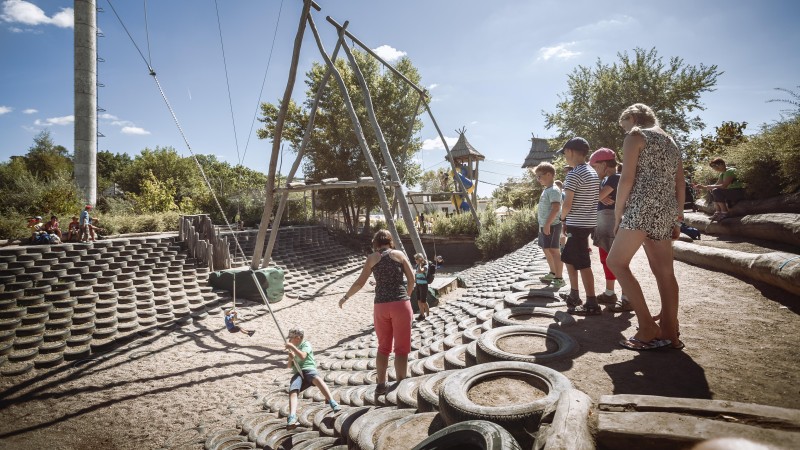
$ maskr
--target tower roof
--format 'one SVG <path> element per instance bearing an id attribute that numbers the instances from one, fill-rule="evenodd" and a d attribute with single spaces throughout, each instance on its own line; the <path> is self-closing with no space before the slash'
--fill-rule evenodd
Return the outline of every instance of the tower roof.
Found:
<path id="1" fill-rule="evenodd" d="M 540 138 L 536 138 L 533 134 L 531 140 L 532 143 L 531 148 L 523 163 L 522 168 L 534 167 L 543 162 L 551 162 L 555 157 L 555 152 L 551 150 L 546 139 Z"/>
<path id="2" fill-rule="evenodd" d="M 450 153 L 457 163 L 458 162 L 466 160 L 477 160 L 481 161 L 485 159 L 485 156 L 475 149 L 466 139 L 465 134 L 466 129 L 462 128 L 461 130 L 457 130 L 460 135 L 456 144 L 452 147 Z"/>

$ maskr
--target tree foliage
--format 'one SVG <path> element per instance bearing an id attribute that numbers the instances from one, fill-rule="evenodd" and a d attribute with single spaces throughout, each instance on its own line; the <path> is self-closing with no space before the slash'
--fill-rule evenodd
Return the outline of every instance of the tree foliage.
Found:
<path id="1" fill-rule="evenodd" d="M 372 176 L 360 147 L 341 91 L 335 79 L 331 77 L 319 102 L 311 137 L 305 150 L 303 170 L 306 179 L 318 181 L 327 178 L 350 180 Z M 375 113 L 391 155 L 404 184 L 413 186 L 419 178 L 421 170 L 412 157 L 421 147 L 421 142 L 417 135 L 423 124 L 418 118 L 414 118 L 411 140 L 407 143 L 408 129 L 419 95 L 390 71 L 381 69 L 378 62 L 365 53 L 355 51 L 354 55 L 369 88 Z M 353 232 L 358 215 L 373 210 L 378 204 L 377 192 L 373 189 L 337 190 L 317 192 L 318 207 L 325 210 L 341 212 Z M 294 151 L 298 149 L 306 126 L 316 93 L 326 69 L 325 65 L 315 63 L 306 74 L 306 99 L 302 105 L 290 102 L 282 139 L 290 143 Z M 335 65 L 344 80 L 373 158 L 378 166 L 384 180 L 388 179 L 385 163 L 366 112 L 362 92 L 353 71 L 345 59 L 337 59 Z M 280 104 L 264 103 L 262 109 L 264 127 L 257 132 L 261 139 L 272 139 Z M 401 58 L 394 67 L 415 84 L 419 84 L 420 76 L 408 58 Z"/>
<path id="2" fill-rule="evenodd" d="M 557 128 L 560 141 L 576 135 L 586 138 L 593 148 L 605 147 L 621 149 L 624 136 L 618 124 L 619 115 L 627 107 L 635 103 L 643 103 L 653 108 L 663 128 L 674 136 L 679 145 L 686 144 L 690 131 L 703 129 L 704 125 L 700 117 L 692 114 L 696 110 L 705 110 L 700 98 L 702 93 L 714 90 L 718 76 L 722 74 L 715 65 L 707 66 L 703 64 L 696 66 L 686 64 L 681 58 L 672 57 L 666 62 L 657 53 L 655 49 L 647 50 L 635 48 L 631 56 L 626 52 L 618 53 L 619 61 L 609 64 L 598 59 L 594 67 L 577 66 L 568 77 L 568 91 L 559 95 L 556 111 L 552 113 L 543 112 L 546 128 Z"/>
<path id="3" fill-rule="evenodd" d="M 422 173 L 418 182 L 422 193 L 433 194 L 430 199 L 433 201 L 445 201 L 449 200 L 449 196 L 445 194 L 437 194 L 444 192 L 453 192 L 453 178 L 449 174 L 449 170 L 443 168 L 439 168 L 434 171 L 426 171 Z"/>
<path id="4" fill-rule="evenodd" d="M 44 180 L 49 180 L 58 177 L 62 177 L 71 175 L 73 171 L 73 163 L 68 152 L 64 146 L 56 145 L 53 141 L 49 130 L 42 130 L 34 139 L 34 143 L 23 158 L 28 172 Z"/>

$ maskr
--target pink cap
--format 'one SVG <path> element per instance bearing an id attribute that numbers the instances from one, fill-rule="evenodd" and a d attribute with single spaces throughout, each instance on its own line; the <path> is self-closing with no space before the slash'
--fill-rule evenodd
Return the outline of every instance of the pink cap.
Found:
<path id="1" fill-rule="evenodd" d="M 589 160 L 590 164 L 594 164 L 600 162 L 605 161 L 616 160 L 616 155 L 614 151 L 610 149 L 606 148 L 601 148 L 592 153 Z"/>

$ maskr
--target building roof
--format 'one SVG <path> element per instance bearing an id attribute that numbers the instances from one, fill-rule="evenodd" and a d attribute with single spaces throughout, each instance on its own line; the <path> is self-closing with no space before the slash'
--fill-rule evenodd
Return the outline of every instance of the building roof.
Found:
<path id="1" fill-rule="evenodd" d="M 477 160 L 481 161 L 485 159 L 485 156 L 475 149 L 467 140 L 465 136 L 465 129 L 458 130 L 460 135 L 455 145 L 451 148 L 450 152 L 456 162 L 459 162 L 469 160 Z"/>
<path id="2" fill-rule="evenodd" d="M 522 168 L 534 167 L 543 162 L 551 162 L 555 157 L 556 153 L 550 149 L 549 145 L 546 139 L 534 137 L 533 134 L 531 140 L 532 144 L 529 153 L 525 159 Z"/>

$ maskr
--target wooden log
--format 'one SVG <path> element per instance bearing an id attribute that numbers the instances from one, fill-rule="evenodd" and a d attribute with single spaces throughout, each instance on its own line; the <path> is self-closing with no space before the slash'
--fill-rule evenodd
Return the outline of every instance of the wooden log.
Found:
<path id="1" fill-rule="evenodd" d="M 685 214 L 685 223 L 711 234 L 721 234 L 746 237 L 784 243 L 800 247 L 800 214 L 778 213 L 769 214 L 756 214 L 739 217 L 733 217 L 717 222 L 711 222 L 709 217 L 702 214 Z"/>
<path id="2" fill-rule="evenodd" d="M 711 417 L 725 417 L 735 421 L 765 427 L 800 432 L 800 410 L 756 404 L 717 400 L 666 397 L 645 395 L 621 394 L 619 395 L 607 395 L 601 396 L 598 406 L 598 410 L 612 412 L 668 412 Z"/>
<path id="3" fill-rule="evenodd" d="M 540 429 L 533 448 L 537 450 L 595 450 L 595 444 L 592 432 L 591 419 L 593 402 L 588 395 L 577 389 L 571 389 L 562 393 L 554 407 L 554 411 L 545 411 Z"/>
<path id="4" fill-rule="evenodd" d="M 773 429 L 726 421 L 724 416 L 721 420 L 662 412 L 610 412 L 600 411 L 598 423 L 597 440 L 598 447 L 609 450 L 620 449 L 646 448 L 652 450 L 688 449 L 697 443 L 709 439 L 725 437 L 737 437 L 785 448 L 793 448 L 800 440 L 800 433 Z"/>
<path id="5" fill-rule="evenodd" d="M 800 255 L 782 252 L 773 252 L 761 254 L 755 254 L 712 247 L 705 247 L 701 245 L 679 241 L 674 241 L 673 246 L 674 256 L 677 260 L 730 273 L 752 279 L 762 281 L 785 290 L 794 294 L 800 295 Z"/>

